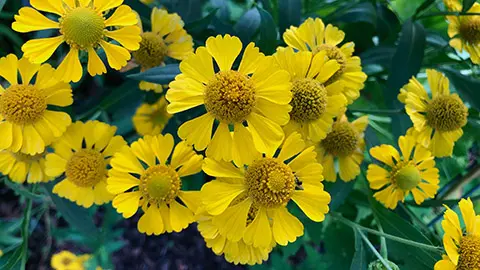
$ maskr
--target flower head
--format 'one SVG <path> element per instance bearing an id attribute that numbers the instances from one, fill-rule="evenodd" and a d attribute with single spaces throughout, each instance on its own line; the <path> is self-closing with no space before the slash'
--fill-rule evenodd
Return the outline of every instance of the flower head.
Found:
<path id="1" fill-rule="evenodd" d="M 108 184 L 107 188 L 115 197 L 112 203 L 114 208 L 126 218 L 133 216 L 140 206 L 144 212 L 138 223 L 138 230 L 149 235 L 153 234 L 157 235 L 167 232 L 179 232 L 185 228 L 194 221 L 194 214 L 200 201 L 199 191 L 182 191 L 182 177 L 195 174 L 201 171 L 203 156 L 196 154 L 191 147 L 182 141 L 174 147 L 173 137 L 169 134 L 164 135 L 146 136 L 133 143 L 129 147 L 125 147 L 113 157 L 111 164 L 112 168 L 109 172 Z"/>
<path id="2" fill-rule="evenodd" d="M 473 202 L 469 199 L 463 199 L 459 202 L 459 206 L 465 226 L 463 230 L 458 216 L 454 211 L 447 207 L 442 224 L 445 233 L 443 237 L 443 242 L 446 253 L 441 260 L 436 263 L 434 267 L 435 270 L 468 269 L 480 269 L 480 215 L 475 215 Z"/>
<path id="3" fill-rule="evenodd" d="M 169 120 L 172 116 L 166 111 L 167 103 L 166 99 L 162 96 L 156 103 L 152 104 L 143 103 L 137 110 L 135 114 L 132 119 L 135 128 L 138 133 L 143 136 L 146 135 L 157 135 L 161 133 L 167 124 Z"/>
<path id="4" fill-rule="evenodd" d="M 45 147 L 62 135 L 71 123 L 71 118 L 67 113 L 51 110 L 51 106 L 65 107 L 73 104 L 72 91 L 70 85 L 60 81 L 60 77 L 55 74 L 55 70 L 49 65 L 32 64 L 25 57 L 19 60 L 15 55 L 11 54 L 0 58 L 0 76 L 8 82 L 9 87 L 5 89 L 0 85 L 0 139 L 0 150 L 8 149 L 12 152 L 20 152 L 32 155 L 44 152 Z M 21 82 L 16 74 L 20 72 Z M 32 78 L 36 75 L 36 79 L 32 83 Z"/>
<path id="5" fill-rule="evenodd" d="M 51 259 L 51 267 L 55 270 L 82 270 L 86 269 L 84 265 L 86 261 L 88 261 L 91 257 L 91 255 L 87 254 L 79 256 L 78 256 L 73 253 L 65 250 L 60 252 L 53 255 Z"/>
<path id="6" fill-rule="evenodd" d="M 338 120 L 333 125 L 331 131 L 327 134 L 326 138 L 321 141 L 316 145 L 317 159 L 322 165 L 324 169 L 323 175 L 327 181 L 336 181 L 337 177 L 337 174 L 335 166 L 335 161 L 338 161 L 338 173 L 343 181 L 350 181 L 360 174 L 360 165 L 364 158 L 365 145 L 364 136 L 364 132 L 368 124 L 368 116 L 364 116 L 357 119 L 350 123 L 344 114 L 336 119 Z"/>
<path id="7" fill-rule="evenodd" d="M 471 16 L 446 16 L 449 23 L 448 34 L 451 39 L 449 44 L 458 51 L 466 50 L 470 55 L 472 62 L 476 64 L 480 64 L 480 52 L 478 49 L 480 45 L 480 15 L 475 15 Z M 448 1 L 444 0 L 447 7 L 453 11 L 461 11 L 462 7 L 458 1 Z M 472 7 L 466 13 L 480 13 L 480 3 L 474 3 Z"/>
<path id="8" fill-rule="evenodd" d="M 367 176 L 371 189 L 378 190 L 373 196 L 388 208 L 395 209 L 399 201 L 404 201 L 411 191 L 416 203 L 420 204 L 427 198 L 433 198 L 437 192 L 439 185 L 439 177 L 438 170 L 435 166 L 434 156 L 424 147 L 416 143 L 415 138 L 408 136 L 401 136 L 398 141 L 402 156 L 399 153 L 392 145 L 382 145 L 371 148 L 370 153 L 372 157 L 383 163 L 382 166 L 371 164 L 368 167 Z"/>
<path id="9" fill-rule="evenodd" d="M 177 13 L 170 14 L 165 10 L 154 7 L 152 11 L 151 16 L 152 27 L 151 31 L 141 33 L 142 38 L 139 49 L 132 53 L 135 62 L 141 66 L 141 70 L 144 71 L 157 66 L 165 65 L 165 60 L 168 58 L 179 60 L 185 59 L 188 55 L 193 53 L 193 41 L 191 36 L 183 29 L 184 23 Z M 140 89 L 148 91 L 153 90 L 156 92 L 162 92 L 164 88 L 160 85 L 143 81 L 140 84 Z"/>
<path id="10" fill-rule="evenodd" d="M 46 174 L 52 177 L 57 177 L 65 173 L 65 179 L 56 184 L 53 189 L 53 193 L 77 203 L 79 205 L 87 208 L 95 204 L 100 205 L 111 201 L 113 195 L 108 192 L 106 188 L 107 169 L 108 169 L 112 156 L 123 147 L 127 144 L 121 136 L 115 136 L 116 128 L 107 124 L 96 121 L 90 121 L 85 123 L 79 122 L 72 124 L 61 138 L 51 145 L 55 152 L 47 154 L 46 159 Z"/>
<path id="11" fill-rule="evenodd" d="M 179 137 L 194 145 L 198 151 L 207 148 L 206 155 L 215 159 L 229 161 L 233 160 L 238 164 L 245 164 L 252 155 L 247 151 L 253 144 L 255 149 L 263 153 L 270 153 L 278 147 L 284 138 L 284 133 L 280 126 L 285 124 L 289 121 L 290 101 L 292 96 L 290 78 L 287 72 L 278 68 L 272 57 L 265 57 L 252 42 L 246 47 L 238 69 L 232 69 L 232 65 L 242 50 L 242 44 L 239 38 L 228 35 L 221 36 L 207 38 L 206 46 L 197 48 L 196 52 L 181 62 L 180 67 L 181 72 L 170 85 L 166 98 L 170 103 L 167 108 L 168 112 L 173 114 L 193 108 L 201 105 L 206 109 L 206 113 L 181 125 L 178 131 Z M 219 122 L 212 139 L 212 131 L 215 120 Z M 216 63 L 215 69 L 213 59 Z"/>
<path id="12" fill-rule="evenodd" d="M 468 112 L 467 108 L 457 94 L 450 94 L 449 85 L 449 81 L 444 75 L 437 71 L 428 69 L 427 72 L 428 82 L 432 93 L 430 98 L 425 89 L 416 78 L 412 78 L 409 83 L 402 88 L 398 99 L 405 104 L 406 111 L 413 123 L 415 135 L 419 143 L 431 150 L 434 156 L 441 157 L 452 155 L 454 143 L 463 135 L 462 127 L 466 125 Z"/>
<path id="13" fill-rule="evenodd" d="M 271 247 L 273 241 L 281 245 L 287 245 L 303 234 L 303 224 L 287 210 L 287 204 L 292 201 L 296 203 L 309 218 L 317 222 L 323 221 L 329 209 L 330 195 L 324 191 L 322 181 L 322 166 L 316 162 L 316 154 L 313 146 L 305 149 L 305 144 L 299 133 L 292 133 L 285 141 L 278 155 L 259 156 L 245 168 L 244 166 L 237 167 L 233 163 L 206 158 L 202 168 L 204 172 L 217 178 L 201 187 L 201 196 L 203 205 L 207 213 L 213 216 L 212 223 L 217 227 L 220 234 L 230 241 L 238 242 L 242 239 L 248 245 L 255 247 L 267 248 Z"/>
<path id="14" fill-rule="evenodd" d="M 345 87 L 342 93 L 346 97 L 349 104 L 359 97 L 359 91 L 364 87 L 364 83 L 367 77 L 362 71 L 361 62 L 360 58 L 356 56 L 352 56 L 354 51 L 354 43 L 350 42 L 346 43 L 340 47 L 337 46 L 344 40 L 345 33 L 334 26 L 330 24 L 325 27 L 323 21 L 318 18 L 309 18 L 298 27 L 292 26 L 283 33 L 283 38 L 287 45 L 300 51 L 310 51 L 314 54 L 324 51 L 329 59 L 336 60 L 340 67 L 323 83 L 327 85 L 340 81 L 344 83 Z"/>
<path id="15" fill-rule="evenodd" d="M 56 37 L 35 39 L 27 42 L 22 46 L 23 55 L 34 63 L 42 63 L 48 60 L 59 46 L 65 42 L 71 49 L 57 69 L 57 76 L 68 82 L 78 82 L 83 74 L 83 70 L 79 57 L 79 51 L 88 52 L 88 72 L 93 76 L 105 73 L 106 68 L 96 51 L 100 46 L 105 52 L 109 65 L 117 70 L 126 65 L 131 56 L 129 50 L 138 50 L 141 39 L 140 29 L 137 25 L 137 17 L 128 5 L 122 5 L 123 0 L 116 1 L 112 0 L 77 0 L 73 1 L 51 0 L 30 0 L 31 7 L 25 7 L 21 8 L 12 25 L 12 29 L 23 33 L 47 29 L 58 29 L 60 35 Z M 59 16 L 53 21 L 36 10 L 39 10 Z M 116 45 L 107 41 L 116 40 L 121 45 Z M 106 19 L 106 15 L 111 10 L 115 11 Z M 108 30 L 114 27 L 115 30 Z"/>
<path id="16" fill-rule="evenodd" d="M 0 165 L 1 163 L 0 171 L 2 174 L 7 176 L 13 181 L 19 183 L 23 183 L 27 180 L 27 183 L 47 182 L 53 179 L 53 178 L 46 175 L 45 170 L 45 158 L 46 152 L 34 155 L 25 154 L 20 152 L 15 153 L 8 150 L 0 151 Z"/>

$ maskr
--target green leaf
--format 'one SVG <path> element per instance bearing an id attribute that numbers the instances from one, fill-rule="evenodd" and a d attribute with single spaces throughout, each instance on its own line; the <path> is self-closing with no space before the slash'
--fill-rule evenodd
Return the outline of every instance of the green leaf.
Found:
<path id="1" fill-rule="evenodd" d="M 378 36 L 380 40 L 384 42 L 393 44 L 397 36 L 397 34 L 401 28 L 400 22 L 396 14 L 388 7 L 384 4 L 378 2 L 376 8 L 377 21 L 376 23 Z"/>
<path id="2" fill-rule="evenodd" d="M 251 40 L 252 36 L 257 32 L 260 26 L 261 22 L 261 18 L 258 9 L 252 8 L 243 14 L 239 19 L 235 25 L 234 28 L 238 36 L 244 44 L 248 44 Z"/>
<path id="3" fill-rule="evenodd" d="M 427 250 L 393 241 L 387 239 L 387 244 L 390 257 L 395 259 L 398 264 L 403 264 L 402 269 L 416 270 L 427 269 L 433 269 L 434 264 L 441 258 L 440 254 Z M 393 212 L 387 209 L 375 200 L 371 199 L 371 207 L 374 214 L 377 218 L 385 233 L 396 236 L 413 241 L 430 245 L 432 245 L 432 242 L 416 228 Z"/>
<path id="4" fill-rule="evenodd" d="M 476 2 L 476 0 L 463 0 L 463 3 L 462 12 L 467 12 Z"/>
<path id="5" fill-rule="evenodd" d="M 22 256 L 23 250 L 23 245 L 14 250 L 12 253 L 6 254 L 2 257 L 0 259 L 0 269 L 5 270 L 14 270 L 20 269 L 20 264 Z"/>
<path id="6" fill-rule="evenodd" d="M 278 4 L 279 14 L 279 26 L 280 34 L 282 34 L 285 30 L 291 26 L 296 26 L 300 25 L 301 20 L 302 6 L 302 0 L 279 0 Z"/>
<path id="7" fill-rule="evenodd" d="M 145 81 L 160 84 L 167 84 L 173 80 L 174 80 L 175 76 L 180 73 L 179 66 L 178 64 L 168 64 L 168 65 L 152 68 L 140 73 L 128 75 L 127 77 L 138 81 Z"/>
<path id="8" fill-rule="evenodd" d="M 386 47 L 381 46 L 377 47 L 373 47 L 366 51 L 361 54 L 360 57 L 362 60 L 362 64 L 363 66 L 370 65 L 380 65 L 385 67 L 389 67 L 391 64 L 392 59 L 396 51 L 397 50 L 393 47 Z"/>
<path id="9" fill-rule="evenodd" d="M 338 180 L 334 183 L 328 182 L 324 182 L 325 188 L 325 189 L 328 193 L 332 195 L 332 199 L 330 204 L 329 205 L 330 211 L 334 211 L 343 204 L 350 193 L 353 189 L 354 185 L 354 181 L 346 182 L 345 182 L 340 179 L 336 179 Z"/>
<path id="10" fill-rule="evenodd" d="M 354 254 L 354 246 L 350 243 L 354 243 L 354 236 L 353 232 L 351 228 L 341 223 L 337 222 L 330 222 L 324 234 L 325 238 L 324 241 L 325 255 L 325 259 L 332 265 L 327 269 L 349 269 L 351 264 L 351 260 Z"/>
<path id="11" fill-rule="evenodd" d="M 80 206 L 66 199 L 61 198 L 52 192 L 53 187 L 56 182 L 51 182 L 45 184 L 47 192 L 48 192 L 57 210 L 68 223 L 72 227 L 76 229 L 81 233 L 91 238 L 91 239 L 95 239 L 98 235 L 98 230 L 93 222 L 93 218 L 87 209 Z"/>
<path id="12" fill-rule="evenodd" d="M 218 10 L 218 8 L 215 8 L 206 16 L 198 20 L 189 23 L 184 26 L 185 30 L 190 34 L 198 34 L 207 29 L 209 25 L 210 25 Z"/>
<path id="13" fill-rule="evenodd" d="M 10 180 L 5 177 L 4 180 L 5 185 L 9 187 L 11 189 L 16 193 L 26 198 L 34 200 L 41 200 L 45 199 L 45 196 L 38 194 L 33 193 L 25 188 L 24 186 L 10 181 Z"/>
<path id="14" fill-rule="evenodd" d="M 365 22 L 370 24 L 376 27 L 377 18 L 377 14 L 374 6 L 369 2 L 363 2 L 356 5 L 346 10 L 331 20 L 350 23 L 355 22 Z"/>
<path id="15" fill-rule="evenodd" d="M 6 0 L 0 0 L 0 11 L 2 11 L 4 6 L 6 2 Z"/>
<path id="16" fill-rule="evenodd" d="M 444 67 L 439 69 L 444 72 L 446 76 L 448 76 L 450 80 L 453 84 L 455 88 L 459 93 L 463 100 L 469 102 L 472 106 L 478 110 L 480 110 L 480 80 L 476 79 L 471 76 L 467 76 L 463 75 L 458 71 L 448 67 Z"/>
<path id="17" fill-rule="evenodd" d="M 425 0 L 416 10 L 414 16 L 415 17 L 420 14 L 420 13 L 426 9 L 431 5 L 435 3 L 435 0 Z"/>
<path id="18" fill-rule="evenodd" d="M 260 32 L 260 36 L 257 44 L 261 51 L 266 54 L 273 54 L 278 43 L 277 39 L 277 35 L 278 35 L 276 26 L 271 14 L 262 8 L 257 6 L 257 8 L 260 14 L 261 19 Z"/>
<path id="19" fill-rule="evenodd" d="M 355 251 L 350 268 L 350 270 L 362 270 L 367 269 L 367 264 L 366 251 L 361 237 L 357 230 L 354 230 L 355 236 Z"/>

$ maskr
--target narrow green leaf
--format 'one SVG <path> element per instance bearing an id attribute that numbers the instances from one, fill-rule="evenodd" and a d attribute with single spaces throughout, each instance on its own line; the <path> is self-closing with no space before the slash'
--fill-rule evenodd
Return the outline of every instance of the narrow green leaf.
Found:
<path id="1" fill-rule="evenodd" d="M 180 73 L 179 66 L 178 64 L 168 64 L 168 65 L 152 68 L 140 73 L 134 74 L 127 76 L 128 78 L 140 81 L 145 81 L 160 84 L 167 84 L 173 80 L 174 80 L 175 76 Z"/>
<path id="2" fill-rule="evenodd" d="M 12 253 L 8 254 L 7 254 L 3 257 L 1 257 L 0 264 L 0 269 L 5 270 L 15 270 L 20 269 L 20 263 L 22 256 L 24 246 L 22 244 L 21 246 L 15 249 Z"/>
<path id="3" fill-rule="evenodd" d="M 57 210 L 62 216 L 70 225 L 72 227 L 76 229 L 81 233 L 85 235 L 94 239 L 98 236 L 98 230 L 93 222 L 93 218 L 88 210 L 66 199 L 61 198 L 52 192 L 53 187 L 56 182 L 51 182 L 45 184 L 47 192 L 48 192 Z"/>
<path id="4" fill-rule="evenodd" d="M 20 269 L 22 270 L 26 269 L 26 265 L 28 256 L 28 244 L 30 232 L 30 222 L 32 214 L 32 210 L 33 200 L 30 198 L 27 199 L 27 204 L 24 215 L 21 228 L 21 235 L 23 240 L 22 247 L 22 254 L 21 258 Z M 30 188 L 32 193 L 34 193 L 37 188 L 37 186 L 31 186 Z"/>
<path id="5" fill-rule="evenodd" d="M 362 270 L 367 269 L 367 263 L 366 252 L 363 241 L 362 240 L 357 230 L 354 230 L 355 234 L 355 251 L 350 268 L 350 270 Z"/>
<path id="6" fill-rule="evenodd" d="M 260 36 L 257 44 L 261 51 L 266 54 L 273 54 L 278 43 L 277 37 L 278 35 L 277 28 L 273 19 L 270 13 L 263 9 L 257 6 L 257 8 L 260 14 L 261 19 L 260 32 Z"/>
<path id="7" fill-rule="evenodd" d="M 4 177 L 4 182 L 6 186 L 7 186 L 11 189 L 16 193 L 20 195 L 20 196 L 24 196 L 26 198 L 34 200 L 41 200 L 45 199 L 45 196 L 38 194 L 33 193 L 31 192 L 22 185 L 12 182 L 9 179 L 5 178 Z"/>
<path id="8" fill-rule="evenodd" d="M 463 0 L 462 12 L 467 12 L 476 2 L 476 0 Z"/>
<path id="9" fill-rule="evenodd" d="M 425 0 L 416 10 L 414 16 L 415 17 L 425 10 L 426 9 L 430 7 L 431 5 L 435 3 L 435 0 Z"/>
<path id="10" fill-rule="evenodd" d="M 190 34 L 198 34 L 207 29 L 211 23 L 213 18 L 214 18 L 219 8 L 215 8 L 206 16 L 199 20 L 194 21 L 189 23 L 184 26 L 185 30 Z"/>
<path id="11" fill-rule="evenodd" d="M 387 209 L 382 205 L 373 199 L 371 199 L 371 206 L 373 212 L 380 222 L 385 233 L 396 236 L 413 241 L 430 245 L 432 245 L 432 242 L 416 228 L 393 212 Z M 387 240 L 387 244 L 390 257 L 395 259 L 404 266 L 401 269 L 419 270 L 424 269 L 433 269 L 434 264 L 441 258 L 440 254 L 417 247 L 406 245 L 395 241 Z"/>
<path id="12" fill-rule="evenodd" d="M 377 19 L 377 14 L 375 8 L 372 3 L 366 2 L 362 2 L 364 3 L 359 3 L 351 8 L 347 9 L 342 13 L 335 16 L 332 20 L 335 21 L 351 23 L 354 22 L 365 22 L 370 24 L 376 27 Z"/>
<path id="13" fill-rule="evenodd" d="M 439 69 L 444 72 L 446 76 L 448 76 L 450 80 L 453 84 L 455 88 L 459 93 L 463 100 L 469 102 L 472 106 L 478 110 L 480 110 L 480 80 L 472 77 L 463 75 L 458 71 L 448 67 L 444 67 Z"/>
<path id="14" fill-rule="evenodd" d="M 261 22 L 261 18 L 258 9 L 252 8 L 243 14 L 239 19 L 235 25 L 234 29 L 237 33 L 238 37 L 241 39 L 244 44 L 248 44 L 251 40 L 252 36 L 257 32 L 260 26 Z"/>
<path id="15" fill-rule="evenodd" d="M 296 26 L 300 25 L 301 20 L 302 6 L 302 0 L 279 0 L 278 4 L 279 16 L 279 26 L 280 34 L 283 34 L 284 31 L 291 26 Z"/>
<path id="16" fill-rule="evenodd" d="M 4 6 L 6 2 L 6 0 L 0 0 L 0 13 L 2 11 Z"/>
<path id="17" fill-rule="evenodd" d="M 376 8 L 377 20 L 376 24 L 378 36 L 381 42 L 386 43 L 393 44 L 397 37 L 397 33 L 401 30 L 401 25 L 396 13 L 391 10 L 386 4 L 377 2 Z"/>
<path id="18" fill-rule="evenodd" d="M 377 47 L 373 47 L 364 52 L 359 56 L 362 60 L 362 65 L 366 66 L 369 65 L 380 65 L 385 67 L 389 67 L 391 64 L 392 59 L 396 51 L 397 50 L 393 47 L 386 47 L 381 46 Z"/>
<path id="19" fill-rule="evenodd" d="M 331 211 L 334 211 L 343 204 L 350 193 L 353 189 L 354 185 L 354 181 L 346 182 L 345 182 L 340 179 L 336 179 L 338 180 L 334 183 L 328 182 L 324 182 L 325 186 L 325 190 L 330 194 L 332 195 L 332 199 L 330 204 L 329 205 Z"/>

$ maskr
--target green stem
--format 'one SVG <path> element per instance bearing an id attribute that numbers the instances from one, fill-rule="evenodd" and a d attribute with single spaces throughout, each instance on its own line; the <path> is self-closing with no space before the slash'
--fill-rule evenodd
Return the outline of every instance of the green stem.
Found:
<path id="1" fill-rule="evenodd" d="M 33 201 L 31 198 L 27 198 L 27 206 L 25 211 L 24 218 L 22 224 L 21 234 L 23 239 L 22 248 L 22 252 L 20 268 L 21 270 L 25 270 L 28 257 L 28 244 L 30 221 L 31 221 L 32 207 Z M 31 192 L 33 193 L 37 190 L 37 185 L 33 185 L 31 188 Z"/>
<path id="2" fill-rule="evenodd" d="M 373 234 L 384 237 L 387 239 L 408 245 L 413 246 L 419 247 L 420 248 L 437 252 L 442 252 L 444 248 L 421 243 L 420 243 L 399 237 L 384 233 L 368 228 L 362 226 L 343 217 L 337 214 L 333 214 L 332 217 L 345 224 L 355 229 L 357 229 Z"/>
<path id="3" fill-rule="evenodd" d="M 427 14 L 414 18 L 417 20 L 422 19 L 439 16 L 471 16 L 480 15 L 480 13 L 476 13 L 458 12 L 435 12 L 433 13 Z"/>
<path id="4" fill-rule="evenodd" d="M 398 114 L 403 112 L 404 111 L 403 107 L 402 109 L 389 110 L 375 109 L 372 110 L 368 109 L 349 109 L 350 112 L 355 112 L 367 114 L 374 114 L 385 115 Z"/>
<path id="5" fill-rule="evenodd" d="M 380 251 L 382 254 L 383 258 L 388 259 L 388 250 L 386 240 L 386 238 L 382 236 L 381 235 L 380 240 L 381 247 Z M 381 225 L 377 216 L 374 211 L 374 214 L 373 214 L 376 221 L 377 226 L 380 232 L 383 233 L 384 233 L 383 228 Z"/>
<path id="6" fill-rule="evenodd" d="M 355 228 L 355 230 L 359 233 L 363 240 L 374 254 L 382 263 L 385 267 L 388 270 L 392 270 L 390 266 L 384 257 L 381 256 L 376 249 L 368 239 L 365 235 L 359 228 Z"/>
<path id="7" fill-rule="evenodd" d="M 430 200 L 425 201 L 420 205 L 418 205 L 412 200 L 405 201 L 405 203 L 414 207 L 427 208 L 436 207 L 440 207 L 444 205 L 451 207 L 458 204 L 461 199 L 442 200 L 438 200 L 432 199 Z M 480 195 L 478 195 L 470 197 L 471 200 L 474 201 L 480 200 Z"/>

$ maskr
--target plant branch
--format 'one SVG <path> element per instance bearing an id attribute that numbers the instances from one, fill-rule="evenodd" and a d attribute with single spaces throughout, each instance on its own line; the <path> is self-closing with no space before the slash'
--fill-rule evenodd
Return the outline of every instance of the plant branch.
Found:
<path id="1" fill-rule="evenodd" d="M 458 12 L 449 12 L 445 11 L 447 12 L 435 12 L 416 17 L 415 19 L 418 20 L 432 17 L 441 16 L 471 16 L 480 15 L 480 13 L 476 13 Z"/>
<path id="2" fill-rule="evenodd" d="M 382 263 L 385 267 L 388 270 L 392 270 L 390 266 L 384 257 L 383 258 L 376 249 L 368 239 L 362 231 L 358 228 L 354 228 L 354 231 L 355 229 L 357 233 L 359 233 L 363 240 L 374 254 Z"/>

